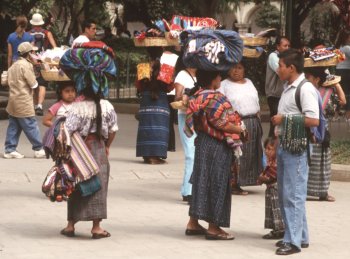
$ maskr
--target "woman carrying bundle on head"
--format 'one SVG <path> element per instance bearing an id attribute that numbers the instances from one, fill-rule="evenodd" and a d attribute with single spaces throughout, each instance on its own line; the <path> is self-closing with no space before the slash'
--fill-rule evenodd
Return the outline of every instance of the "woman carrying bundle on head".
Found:
<path id="1" fill-rule="evenodd" d="M 116 75 L 116 67 L 113 59 L 103 50 L 99 48 L 91 48 L 75 48 L 66 52 L 60 62 L 60 66 L 69 77 L 75 80 L 75 84 L 78 95 L 82 95 L 80 102 L 73 102 L 66 117 L 65 126 L 70 135 L 77 131 L 83 139 L 87 147 L 90 151 L 99 168 L 99 173 L 96 175 L 100 181 L 101 189 L 94 193 L 88 196 L 84 196 L 77 190 L 69 197 L 68 204 L 68 223 L 66 227 L 62 229 L 61 234 L 69 237 L 75 236 L 75 224 L 80 221 L 92 221 L 93 225 L 91 230 L 92 238 L 95 239 L 110 237 L 110 233 L 103 229 L 100 225 L 101 221 L 107 218 L 107 200 L 108 184 L 110 168 L 108 159 L 110 147 L 114 139 L 118 129 L 117 120 L 117 115 L 111 103 L 104 99 L 108 94 L 108 77 Z M 95 71 L 86 71 L 85 67 L 93 67 Z"/>
<path id="2" fill-rule="evenodd" d="M 202 88 L 191 97 L 187 111 L 185 131 L 187 136 L 191 137 L 196 132 L 197 136 L 195 140 L 195 154 L 193 171 L 190 182 L 192 183 L 192 197 L 190 205 L 189 214 L 190 218 L 187 225 L 185 235 L 205 235 L 206 239 L 213 240 L 233 240 L 234 236 L 224 231 L 221 227 L 230 227 L 231 201 L 231 188 L 230 184 L 233 149 L 239 153 L 241 144 L 240 138 L 239 134 L 243 132 L 240 122 L 240 117 L 233 109 L 227 98 L 221 93 L 216 91 L 220 86 L 221 77 L 219 72 L 215 72 L 198 70 L 196 74 L 198 85 Z M 198 220 L 205 220 L 210 224 L 207 230 L 199 224 Z"/>

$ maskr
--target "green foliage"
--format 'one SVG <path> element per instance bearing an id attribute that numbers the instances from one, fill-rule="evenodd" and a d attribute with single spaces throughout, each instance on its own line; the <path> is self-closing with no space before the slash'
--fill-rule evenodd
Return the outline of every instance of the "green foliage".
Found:
<path id="1" fill-rule="evenodd" d="M 148 56 L 147 52 L 145 48 L 135 47 L 132 39 L 124 38 L 116 38 L 111 44 L 110 46 L 114 49 L 118 66 L 118 71 L 121 72 L 126 71 L 128 64 L 128 58 L 129 60 L 129 67 L 131 72 L 134 73 L 136 72 L 136 65 L 139 63 L 145 62 L 148 60 Z"/>
<path id="2" fill-rule="evenodd" d="M 346 140 L 343 140 L 339 141 L 331 141 L 331 149 L 332 159 L 332 163 L 337 164 L 346 164 L 350 165 L 350 141 Z"/>
<path id="3" fill-rule="evenodd" d="M 280 28 L 280 13 L 278 9 L 276 7 L 269 4 L 264 4 L 261 9 L 258 10 L 255 21 L 258 26 L 262 28 Z"/>
<path id="4" fill-rule="evenodd" d="M 310 31 L 313 39 L 322 39 L 326 45 L 331 45 L 334 43 L 337 32 L 338 31 L 337 26 L 337 15 L 334 9 L 333 3 L 327 2 L 323 2 L 318 4 L 311 10 L 309 15 L 310 17 Z"/>

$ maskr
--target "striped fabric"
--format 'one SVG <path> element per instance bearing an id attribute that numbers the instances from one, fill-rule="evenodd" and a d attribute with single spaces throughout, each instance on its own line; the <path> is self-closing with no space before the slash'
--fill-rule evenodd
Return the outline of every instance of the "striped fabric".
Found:
<path id="1" fill-rule="evenodd" d="M 72 146 L 71 155 L 71 160 L 76 170 L 76 183 L 90 179 L 93 176 L 99 173 L 99 167 L 97 163 L 93 157 L 91 153 L 85 144 L 84 140 L 83 140 L 78 132 L 74 132 L 71 137 Z"/>
<path id="2" fill-rule="evenodd" d="M 108 76 L 116 76 L 117 69 L 116 68 L 115 62 L 111 56 L 107 54 L 103 49 L 95 48 L 76 48 L 67 50 L 60 60 L 60 66 L 70 79 L 74 80 L 76 85 L 77 93 L 80 94 L 87 84 L 86 79 L 91 79 L 91 84 L 93 89 L 95 93 L 101 92 L 105 98 L 108 96 Z"/>
<path id="3" fill-rule="evenodd" d="M 277 182 L 267 188 L 265 192 L 265 222 L 264 227 L 268 229 L 272 229 L 275 231 L 283 231 L 285 227 L 281 211 L 278 196 Z"/>
<path id="4" fill-rule="evenodd" d="M 86 197 L 82 197 L 79 192 L 73 192 L 68 201 L 67 208 L 68 206 L 68 220 L 79 221 L 90 221 L 96 219 L 107 219 L 107 198 L 110 167 L 107 155 L 106 154 L 104 141 L 97 138 L 95 134 L 91 134 L 85 139 L 85 143 L 89 151 L 99 166 L 101 172 L 96 176 L 100 178 L 101 185 L 101 189 L 95 193 L 91 195 Z"/>
<path id="5" fill-rule="evenodd" d="M 167 157 L 168 144 L 169 136 L 169 122 L 170 112 L 166 92 L 159 92 L 159 99 L 154 100 L 150 91 L 143 91 L 140 105 L 139 114 L 139 121 L 137 137 L 136 156 L 139 157 L 149 157 L 153 156 L 165 158 Z"/>
<path id="6" fill-rule="evenodd" d="M 327 87 L 328 88 L 324 87 L 321 87 L 317 90 L 319 90 L 322 100 L 322 110 L 324 111 L 329 101 L 334 90 L 333 88 Z"/>
<path id="7" fill-rule="evenodd" d="M 322 197 L 327 196 L 330 183 L 331 173 L 331 152 L 330 148 L 326 148 L 322 155 L 322 144 L 312 144 L 311 159 L 311 163 L 309 167 L 309 173 L 307 189 L 307 193 L 309 196 Z M 323 155 L 323 160 L 322 158 Z"/>
<path id="8" fill-rule="evenodd" d="M 189 215 L 194 218 L 207 221 L 221 227 L 230 227 L 231 205 L 231 191 L 230 182 L 231 174 L 230 169 L 232 158 L 232 151 L 224 141 L 220 141 L 200 131 L 195 141 L 195 158 L 192 176 L 190 181 L 192 184 L 192 199 L 190 204 Z"/>
<path id="9" fill-rule="evenodd" d="M 240 135 L 226 133 L 221 130 L 224 127 L 229 123 L 233 123 L 240 126 L 240 116 L 233 109 L 226 96 L 219 92 L 214 90 L 204 90 L 202 89 L 196 92 L 189 102 L 189 106 L 187 110 L 185 132 L 188 137 L 191 137 L 195 131 L 199 131 L 204 132 L 218 140 L 225 140 L 230 143 L 240 139 Z M 199 119 L 198 123 L 194 122 Z"/>
<path id="10" fill-rule="evenodd" d="M 263 133 L 261 124 L 260 120 L 256 117 L 242 119 L 248 131 L 248 141 L 244 142 L 241 148 L 243 153 L 239 160 L 240 164 L 239 168 L 238 183 L 242 186 L 252 186 L 257 185 L 257 180 L 259 175 L 263 170 L 262 164 L 263 150 L 261 141 Z"/>

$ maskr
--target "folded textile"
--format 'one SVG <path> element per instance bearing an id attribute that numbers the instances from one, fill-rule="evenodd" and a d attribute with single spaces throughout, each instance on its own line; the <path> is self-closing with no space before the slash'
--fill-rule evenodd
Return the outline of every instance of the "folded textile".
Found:
<path id="1" fill-rule="evenodd" d="M 211 71 L 228 71 L 232 65 L 237 63 L 242 59 L 243 53 L 243 42 L 239 36 L 239 34 L 233 31 L 225 30 L 221 30 L 201 29 L 203 30 L 195 31 L 189 30 L 182 32 L 180 36 L 181 42 L 184 46 L 183 61 L 186 67 L 191 67 Z"/>
<path id="2" fill-rule="evenodd" d="M 87 85 L 87 79 L 91 79 L 91 87 L 95 93 L 101 92 L 105 98 L 108 96 L 108 77 L 112 76 L 116 76 L 117 70 L 115 62 L 112 57 L 108 54 L 106 54 L 105 50 L 100 48 L 74 48 L 65 52 L 60 61 L 60 67 L 67 75 L 71 79 L 76 82 L 75 83 L 77 91 L 79 95 Z"/>

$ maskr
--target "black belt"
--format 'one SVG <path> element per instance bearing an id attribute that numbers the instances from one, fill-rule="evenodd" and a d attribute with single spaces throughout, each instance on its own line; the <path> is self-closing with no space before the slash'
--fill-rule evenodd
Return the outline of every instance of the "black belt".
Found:
<path id="1" fill-rule="evenodd" d="M 242 116 L 241 119 L 255 118 L 259 117 L 256 115 L 258 114 L 252 114 L 254 115 L 250 115 Z"/>

